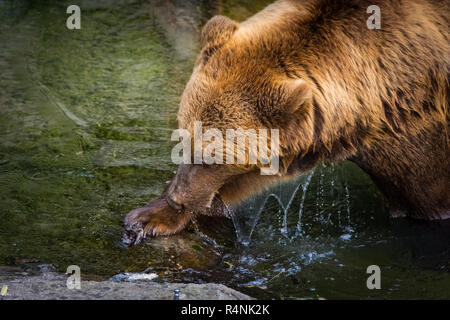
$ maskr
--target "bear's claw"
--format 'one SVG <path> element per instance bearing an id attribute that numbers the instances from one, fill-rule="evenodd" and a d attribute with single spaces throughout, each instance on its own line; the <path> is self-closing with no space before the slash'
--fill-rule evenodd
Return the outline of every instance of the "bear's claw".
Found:
<path id="1" fill-rule="evenodd" d="M 125 230 L 123 233 L 122 237 L 122 241 L 126 246 L 130 246 L 139 244 L 145 236 L 144 237 L 144 233 L 143 226 L 139 224 L 136 224 L 129 226 L 125 224 Z"/>

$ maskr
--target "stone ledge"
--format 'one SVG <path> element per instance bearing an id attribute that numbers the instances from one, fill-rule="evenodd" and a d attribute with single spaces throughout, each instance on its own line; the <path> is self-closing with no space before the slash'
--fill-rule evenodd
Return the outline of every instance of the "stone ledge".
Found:
<path id="1" fill-rule="evenodd" d="M 67 276 L 51 271 L 46 271 L 37 275 L 31 275 L 13 268 L 2 267 L 0 271 L 0 290 L 4 285 L 8 286 L 6 296 L 0 296 L 0 300 L 132 300 L 173 300 L 174 289 L 180 289 L 180 300 L 252 300 L 253 298 L 221 284 L 210 283 L 204 284 L 176 283 L 159 283 L 152 281 L 120 282 L 108 281 L 81 281 L 81 289 L 68 289 L 66 284 Z"/>

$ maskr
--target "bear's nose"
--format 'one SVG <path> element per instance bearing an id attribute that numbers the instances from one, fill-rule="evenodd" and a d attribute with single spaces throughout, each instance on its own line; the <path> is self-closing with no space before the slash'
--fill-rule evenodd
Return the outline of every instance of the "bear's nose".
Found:
<path id="1" fill-rule="evenodd" d="M 169 206 L 178 211 L 182 210 L 183 209 L 183 205 L 174 200 L 169 196 L 168 197 L 167 195 L 166 200 Z"/>

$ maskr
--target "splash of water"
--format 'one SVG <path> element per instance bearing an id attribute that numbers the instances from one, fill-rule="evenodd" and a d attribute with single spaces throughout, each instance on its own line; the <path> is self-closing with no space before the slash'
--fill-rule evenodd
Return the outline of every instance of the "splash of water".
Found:
<path id="1" fill-rule="evenodd" d="M 309 172 L 303 182 L 296 182 L 293 189 L 289 188 L 292 184 L 280 183 L 268 192 L 264 192 L 252 197 L 237 207 L 232 207 L 228 206 L 227 208 L 231 214 L 232 220 L 235 227 L 238 241 L 246 247 L 250 242 L 252 234 L 257 224 L 267 202 L 270 198 L 274 198 L 277 202 L 280 210 L 283 214 L 282 226 L 280 230 L 282 235 L 288 240 L 292 240 L 301 234 L 301 221 L 307 190 L 310 184 L 314 171 Z M 291 237 L 289 237 L 287 224 L 287 218 L 288 212 L 300 188 L 301 186 L 303 192 L 298 213 L 298 220 L 295 234 Z M 275 192 L 278 187 L 278 194 Z"/>
<path id="2" fill-rule="evenodd" d="M 344 185 L 345 183 L 345 196 L 346 210 L 348 223 L 349 225 L 351 224 L 350 213 L 350 194 L 349 190 L 347 177 L 345 175 Z"/>
<path id="3" fill-rule="evenodd" d="M 237 207 L 227 206 L 228 211 L 229 211 L 236 231 L 237 237 L 238 242 L 247 247 L 250 242 L 251 236 L 256 225 L 259 219 L 264 207 L 268 197 L 266 198 L 264 193 L 257 195 L 252 197 L 244 202 L 244 204 Z"/>
<path id="4" fill-rule="evenodd" d="M 306 196 L 307 191 L 311 181 L 314 171 L 312 171 L 307 177 L 303 185 L 303 192 L 300 204 L 298 215 L 298 219 L 295 236 L 299 236 L 302 232 L 302 219 L 304 204 Z"/>

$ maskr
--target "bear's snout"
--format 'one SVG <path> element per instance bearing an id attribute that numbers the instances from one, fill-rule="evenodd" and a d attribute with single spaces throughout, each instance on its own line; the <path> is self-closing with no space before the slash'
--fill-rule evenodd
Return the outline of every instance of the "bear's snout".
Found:
<path id="1" fill-rule="evenodd" d="M 180 211 L 200 212 L 209 207 L 214 196 L 220 188 L 227 180 L 234 173 L 230 167 L 222 166 L 190 165 L 181 164 L 168 189 L 166 200 L 168 205 L 175 210 Z"/>

